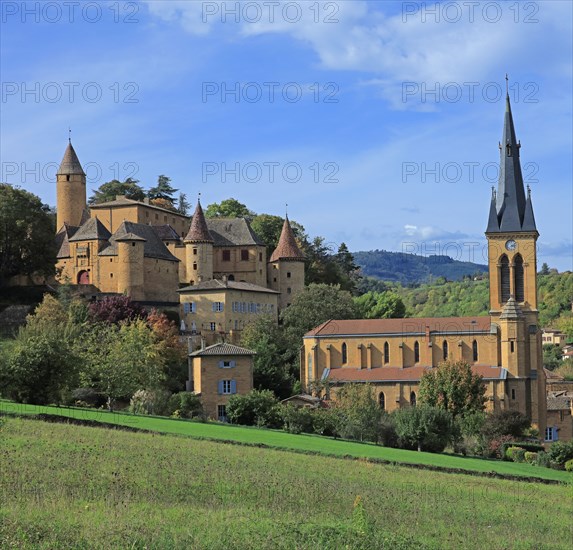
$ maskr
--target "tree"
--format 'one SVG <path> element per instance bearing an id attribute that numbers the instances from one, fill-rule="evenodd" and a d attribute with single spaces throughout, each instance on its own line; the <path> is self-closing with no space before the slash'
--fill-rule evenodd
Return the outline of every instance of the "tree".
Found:
<path id="1" fill-rule="evenodd" d="M 282 312 L 281 317 L 289 338 L 293 339 L 300 347 L 300 342 L 305 333 L 329 319 L 351 319 L 356 318 L 356 307 L 349 292 L 341 290 L 338 285 L 333 286 L 324 284 L 311 284 L 296 296 L 290 306 Z"/>
<path id="2" fill-rule="evenodd" d="M 164 201 L 168 202 L 173 206 L 174 201 L 173 194 L 179 190 L 172 187 L 171 182 L 171 178 L 164 175 L 159 175 L 157 185 L 149 189 L 148 196 L 150 200 L 161 199 Z"/>
<path id="3" fill-rule="evenodd" d="M 244 205 L 234 198 L 230 198 L 222 201 L 221 203 L 213 203 L 208 206 L 205 211 L 205 217 L 208 218 L 242 218 L 240 217 L 250 218 L 256 215 Z"/>
<path id="4" fill-rule="evenodd" d="M 562 314 L 557 320 L 556 325 L 562 332 L 566 334 L 569 340 L 573 340 L 573 316 L 570 312 L 566 314 Z"/>
<path id="5" fill-rule="evenodd" d="M 449 411 L 453 417 L 484 410 L 486 401 L 485 394 L 486 389 L 482 377 L 473 373 L 469 364 L 464 361 L 447 361 L 439 364 L 438 368 L 425 372 L 420 380 L 419 395 L 420 400 L 430 406 L 439 408 Z"/>
<path id="6" fill-rule="evenodd" d="M 186 193 L 180 192 L 179 197 L 177 201 L 177 211 L 181 214 L 185 216 L 189 216 L 189 211 L 191 206 L 187 199 Z"/>
<path id="7" fill-rule="evenodd" d="M 149 201 L 151 205 L 175 212 L 177 212 L 177 210 L 172 201 L 162 198 L 154 198 Z"/>
<path id="8" fill-rule="evenodd" d="M 405 306 L 401 298 L 398 294 L 389 291 L 383 292 L 374 292 L 370 291 L 353 299 L 358 308 L 358 313 L 359 317 L 368 319 L 383 318 L 404 318 L 406 311 Z"/>
<path id="9" fill-rule="evenodd" d="M 140 318 L 144 318 L 148 315 L 144 308 L 130 300 L 128 296 L 109 296 L 90 304 L 89 309 L 90 319 L 96 322 L 102 322 L 110 324 L 117 324 L 123 321 L 131 321 Z"/>
<path id="10" fill-rule="evenodd" d="M 550 273 L 550 269 L 547 263 L 544 262 L 541 267 L 540 274 L 541 275 L 549 275 Z"/>
<path id="11" fill-rule="evenodd" d="M 100 186 L 97 190 L 94 190 L 92 195 L 88 200 L 88 204 L 91 205 L 99 204 L 115 200 L 117 196 L 124 195 L 126 198 L 142 202 L 146 195 L 144 189 L 138 185 L 139 181 L 128 177 L 125 181 L 121 182 L 115 179 L 109 182 L 106 182 Z"/>
<path id="12" fill-rule="evenodd" d="M 526 431 L 531 425 L 530 420 L 524 415 L 517 411 L 504 410 L 488 414 L 481 430 L 482 434 L 488 439 L 497 438 L 503 436 L 510 436 L 514 438 L 519 438 L 523 437 Z"/>
<path id="13" fill-rule="evenodd" d="M 561 365 L 563 353 L 562 349 L 559 345 L 555 344 L 543 344 L 543 366 L 547 369 L 553 371 Z"/>
<path id="14" fill-rule="evenodd" d="M 341 280 L 340 283 L 342 289 L 354 292 L 357 284 L 360 278 L 359 267 L 355 263 L 353 254 L 349 251 L 347 246 L 345 243 L 341 243 L 336 254 L 333 259 L 339 270 Z"/>
<path id="15" fill-rule="evenodd" d="M 342 437 L 362 441 L 368 441 L 377 442 L 379 438 L 380 423 L 383 411 L 380 408 L 374 396 L 374 391 L 371 386 L 362 384 L 347 384 L 338 391 L 333 406 L 338 412 L 338 420 L 337 431 Z"/>
<path id="16" fill-rule="evenodd" d="M 280 417 L 278 409 L 278 400 L 272 391 L 268 390 L 253 390 L 245 395 L 234 394 L 230 397 L 226 408 L 227 416 L 232 423 L 246 425 L 255 425 L 259 427 L 280 427 Z"/>
<path id="17" fill-rule="evenodd" d="M 281 328 L 277 326 L 274 320 L 268 316 L 260 316 L 246 326 L 241 335 L 241 345 L 256 352 L 254 359 L 253 380 L 254 388 L 261 390 L 267 389 L 273 391 L 279 398 L 283 399 L 291 395 L 295 378 L 286 359 L 289 355 L 287 342 Z"/>
<path id="18" fill-rule="evenodd" d="M 56 254 L 56 248 L 54 236 L 55 230 L 53 222 L 49 214 L 49 207 L 43 204 L 38 196 L 5 184 L 0 184 L 0 283 L 15 275 L 30 275 L 37 274 L 47 277 L 55 274 Z"/>
<path id="19" fill-rule="evenodd" d="M 448 411 L 425 404 L 421 404 L 417 406 L 402 408 L 395 411 L 390 415 L 394 418 L 396 432 L 398 436 L 400 446 L 405 448 L 431 452 L 442 452 L 455 436 L 455 426 L 452 415 Z"/>

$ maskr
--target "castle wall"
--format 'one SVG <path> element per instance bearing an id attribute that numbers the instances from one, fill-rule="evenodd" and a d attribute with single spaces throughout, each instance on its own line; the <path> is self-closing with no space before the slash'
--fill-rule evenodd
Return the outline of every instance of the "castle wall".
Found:
<path id="1" fill-rule="evenodd" d="M 233 275 L 235 281 L 243 281 L 265 287 L 267 287 L 266 258 L 266 248 L 263 246 L 253 246 L 237 246 L 223 247 L 217 246 L 213 247 L 213 277 L 219 279 L 225 276 Z M 243 259 L 244 254 L 248 254 L 248 258 Z"/>

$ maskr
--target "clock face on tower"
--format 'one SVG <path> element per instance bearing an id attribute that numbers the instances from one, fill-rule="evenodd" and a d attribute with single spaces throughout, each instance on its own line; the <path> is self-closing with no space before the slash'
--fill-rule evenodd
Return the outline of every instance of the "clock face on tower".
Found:
<path id="1" fill-rule="evenodd" d="M 512 238 L 505 243 L 505 247 L 508 251 L 512 251 L 516 250 L 517 246 L 517 244 Z"/>

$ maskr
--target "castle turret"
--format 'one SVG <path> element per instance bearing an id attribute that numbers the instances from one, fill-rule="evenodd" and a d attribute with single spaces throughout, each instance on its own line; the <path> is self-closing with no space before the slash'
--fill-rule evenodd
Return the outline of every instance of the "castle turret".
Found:
<path id="1" fill-rule="evenodd" d="M 304 256 L 298 246 L 291 226 L 287 215 L 286 216 L 277 246 L 270 258 L 267 270 L 269 287 L 280 292 L 279 303 L 279 310 L 288 307 L 296 295 L 304 289 L 305 266 L 304 261 Z"/>
<path id="2" fill-rule="evenodd" d="M 86 176 L 70 140 L 56 175 L 57 183 L 57 231 L 66 223 L 70 226 L 79 227 L 86 218 L 84 214 L 87 206 L 86 199 Z"/>
<path id="3" fill-rule="evenodd" d="M 144 278 L 144 244 L 147 240 L 132 233 L 128 233 L 116 239 L 118 259 L 118 287 L 117 292 L 128 296 L 134 301 L 143 300 L 145 295 Z"/>
<path id="4" fill-rule="evenodd" d="M 187 280 L 191 285 L 206 281 L 213 279 L 213 246 L 214 242 L 208 228 L 200 202 L 198 201 L 197 206 L 193 215 L 191 225 L 188 233 L 184 240 L 186 248 L 186 264 Z"/>

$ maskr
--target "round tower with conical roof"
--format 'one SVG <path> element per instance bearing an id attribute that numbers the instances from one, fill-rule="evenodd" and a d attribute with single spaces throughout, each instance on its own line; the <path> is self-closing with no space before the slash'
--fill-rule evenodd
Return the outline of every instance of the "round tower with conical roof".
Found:
<path id="1" fill-rule="evenodd" d="M 57 183 L 57 230 L 61 229 L 64 224 L 77 227 L 81 225 L 83 216 L 87 206 L 86 199 L 86 175 L 82 167 L 70 140 L 67 147 L 63 158 L 56 175 Z"/>
<path id="2" fill-rule="evenodd" d="M 199 200 L 197 206 L 193 215 L 191 225 L 188 233 L 184 240 L 186 248 L 186 265 L 187 281 L 192 285 L 213 279 L 213 249 L 214 241 L 209 231 L 200 202 Z"/>
<path id="3" fill-rule="evenodd" d="M 267 277 L 270 288 L 279 292 L 279 309 L 283 309 L 289 306 L 296 295 L 304 289 L 305 271 L 304 256 L 297 244 L 288 216 L 286 216 L 278 243 L 268 263 L 267 270 Z"/>
<path id="4" fill-rule="evenodd" d="M 127 233 L 114 240 L 117 246 L 118 266 L 118 287 L 117 292 L 128 296 L 134 301 L 140 301 L 144 299 L 145 294 L 144 267 L 145 239 L 132 233 Z"/>

